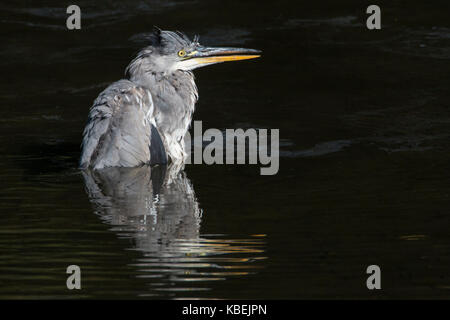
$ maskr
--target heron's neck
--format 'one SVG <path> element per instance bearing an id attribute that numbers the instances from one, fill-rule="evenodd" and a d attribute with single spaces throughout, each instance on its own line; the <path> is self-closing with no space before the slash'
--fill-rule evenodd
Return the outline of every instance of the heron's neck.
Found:
<path id="1" fill-rule="evenodd" d="M 153 73 L 147 73 L 135 77 L 131 77 L 130 80 L 144 87 L 148 88 L 152 96 L 155 110 L 155 120 L 157 129 L 161 135 L 167 153 L 172 160 L 183 158 L 185 151 L 184 138 L 188 130 L 191 123 L 193 114 L 198 97 L 197 89 L 192 72 L 178 71 L 169 74 Z"/>
<path id="2" fill-rule="evenodd" d="M 133 82 L 141 86 L 148 88 L 153 95 L 163 98 L 170 98 L 174 99 L 173 95 L 179 95 L 187 104 L 185 105 L 193 108 L 198 99 L 198 95 L 197 86 L 196 86 L 193 73 L 189 71 L 184 71 L 178 70 L 170 73 L 161 73 L 148 71 L 139 73 L 131 74 L 128 79 Z"/>

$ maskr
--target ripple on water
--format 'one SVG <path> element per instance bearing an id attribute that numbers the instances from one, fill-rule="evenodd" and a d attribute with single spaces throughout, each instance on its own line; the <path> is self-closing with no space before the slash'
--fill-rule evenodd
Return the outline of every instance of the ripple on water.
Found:
<path id="1" fill-rule="evenodd" d="M 254 273 L 263 267 L 262 260 L 266 259 L 265 252 L 266 234 L 255 234 L 239 238 L 221 234 L 201 234 L 200 227 L 204 214 L 195 195 L 193 186 L 184 172 L 177 172 L 175 167 L 162 167 L 120 168 L 112 168 L 107 170 L 84 173 L 86 188 L 96 213 L 103 222 L 111 226 L 110 230 L 120 239 L 128 239 L 132 244 L 126 250 L 140 252 L 140 256 L 127 265 L 135 269 L 136 277 L 145 281 L 148 290 L 138 295 L 146 298 L 150 294 L 166 295 L 179 297 L 185 293 L 209 290 L 212 282 L 223 281 L 230 277 L 243 277 Z"/>

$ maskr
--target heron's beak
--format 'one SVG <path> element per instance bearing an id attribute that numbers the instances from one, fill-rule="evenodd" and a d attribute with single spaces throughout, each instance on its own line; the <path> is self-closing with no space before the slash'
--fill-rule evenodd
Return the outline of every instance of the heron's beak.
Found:
<path id="1" fill-rule="evenodd" d="M 200 67 L 206 65 L 223 62 L 230 61 L 236 61 L 241 60 L 252 59 L 260 57 L 259 53 L 261 53 L 260 50 L 241 48 L 234 48 L 224 47 L 220 48 L 208 47 L 202 47 L 188 54 L 186 58 L 191 60 L 191 64 L 195 64 L 195 67 Z"/>

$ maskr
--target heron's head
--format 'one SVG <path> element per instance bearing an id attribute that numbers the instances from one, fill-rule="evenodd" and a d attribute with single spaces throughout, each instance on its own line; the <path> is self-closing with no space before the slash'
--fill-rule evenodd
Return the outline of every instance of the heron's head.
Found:
<path id="1" fill-rule="evenodd" d="M 132 67 L 133 63 L 140 61 L 141 65 L 148 71 L 155 72 L 170 73 L 177 70 L 189 71 L 201 67 L 222 62 L 250 59 L 260 57 L 259 50 L 241 48 L 221 47 L 207 47 L 200 44 L 197 36 L 191 41 L 187 36 L 180 32 L 164 31 L 155 28 L 153 33 L 149 36 L 150 46 L 143 49 L 129 67 Z"/>

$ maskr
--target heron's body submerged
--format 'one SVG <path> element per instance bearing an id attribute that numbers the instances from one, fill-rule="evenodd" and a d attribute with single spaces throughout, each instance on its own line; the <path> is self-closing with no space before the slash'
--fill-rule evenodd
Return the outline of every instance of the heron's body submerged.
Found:
<path id="1" fill-rule="evenodd" d="M 149 81 L 148 85 L 141 85 L 130 80 L 121 80 L 114 83 L 104 90 L 95 101 L 90 111 L 82 145 L 83 152 L 80 161 L 80 167 L 91 167 L 95 169 L 118 166 L 123 167 L 132 167 L 146 164 L 167 163 L 168 159 L 176 160 L 185 158 L 183 139 L 189 127 L 197 98 L 197 90 L 191 73 L 179 71 L 180 74 L 172 75 L 166 78 L 160 78 L 158 82 Z M 187 85 L 190 90 L 181 90 L 176 86 L 179 82 L 183 83 L 182 87 Z M 191 95 L 185 96 L 190 91 Z"/>
<path id="2" fill-rule="evenodd" d="M 90 111 L 87 124 L 83 134 L 82 153 L 79 167 L 99 169 L 107 167 L 132 167 L 147 164 L 166 163 L 169 159 L 175 162 L 182 161 L 187 157 L 184 148 L 184 138 L 191 122 L 195 104 L 198 99 L 197 88 L 191 70 L 197 67 L 223 61 L 239 60 L 257 56 L 230 56 L 230 52 L 244 53 L 257 51 L 249 49 L 218 48 L 214 50 L 200 46 L 195 39 L 193 43 L 182 34 L 158 30 L 152 37 L 152 45 L 142 50 L 126 69 L 127 78 L 114 83 L 104 90 L 95 101 Z M 220 57 L 216 54 L 219 49 L 228 55 Z M 207 55 L 208 52 L 214 52 L 216 56 Z"/>

